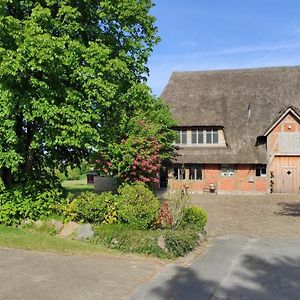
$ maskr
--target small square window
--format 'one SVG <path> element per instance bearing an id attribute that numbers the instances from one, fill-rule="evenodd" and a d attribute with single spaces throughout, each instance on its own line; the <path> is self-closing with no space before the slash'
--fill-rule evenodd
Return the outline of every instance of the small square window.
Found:
<path id="1" fill-rule="evenodd" d="M 224 176 L 231 177 L 235 176 L 235 166 L 233 165 L 222 165 L 221 168 L 221 176 Z"/>
<path id="2" fill-rule="evenodd" d="M 266 169 L 266 165 L 259 165 L 257 166 L 256 167 L 256 177 L 266 177 L 267 175 Z"/>

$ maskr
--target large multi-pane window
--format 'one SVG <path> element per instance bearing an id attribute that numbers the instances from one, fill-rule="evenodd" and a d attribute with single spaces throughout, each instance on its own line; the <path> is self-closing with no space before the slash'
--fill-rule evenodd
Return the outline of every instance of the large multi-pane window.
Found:
<path id="1" fill-rule="evenodd" d="M 203 179 L 202 170 L 203 170 L 202 165 L 198 165 L 197 164 L 193 165 L 176 165 L 174 168 L 174 178 L 177 180 L 182 180 L 186 179 L 193 180 L 201 180 Z"/>
<path id="2" fill-rule="evenodd" d="M 200 144 L 219 144 L 219 133 L 218 129 L 214 129 L 208 128 L 209 129 L 203 128 L 202 129 L 180 130 L 176 131 L 178 132 L 176 143 L 179 144 L 190 144 L 195 145 Z"/>

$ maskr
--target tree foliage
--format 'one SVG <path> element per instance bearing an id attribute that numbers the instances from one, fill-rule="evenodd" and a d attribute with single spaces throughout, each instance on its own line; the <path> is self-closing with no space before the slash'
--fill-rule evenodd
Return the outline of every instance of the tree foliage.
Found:
<path id="1" fill-rule="evenodd" d="M 157 31 L 149 11 L 153 5 L 151 0 L 124 0 L 120 1 L 108 0 L 84 0 L 80 1 L 70 0 L 0 0 L 0 174 L 6 188 L 29 177 L 38 177 L 57 168 L 63 169 L 67 165 L 76 165 L 97 146 L 116 140 L 113 132 L 119 132 L 119 125 L 128 120 L 137 107 L 148 108 L 151 101 L 141 102 L 144 98 L 149 100 L 149 91 L 144 84 L 148 71 L 146 64 L 154 46 L 158 42 Z"/>

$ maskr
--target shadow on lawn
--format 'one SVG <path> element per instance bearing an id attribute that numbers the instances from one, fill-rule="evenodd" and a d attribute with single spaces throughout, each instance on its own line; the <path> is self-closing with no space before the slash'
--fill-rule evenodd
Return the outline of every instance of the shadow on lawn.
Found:
<path id="1" fill-rule="evenodd" d="M 276 204 L 282 209 L 278 212 L 273 212 L 277 215 L 290 216 L 300 216 L 300 202 L 280 202 Z"/>
<path id="2" fill-rule="evenodd" d="M 230 280 L 223 280 L 221 288 L 216 282 L 200 278 L 205 276 L 205 270 L 201 271 L 204 276 L 197 275 L 196 270 L 191 267 L 187 268 L 181 267 L 177 267 L 177 271 L 175 276 L 159 287 L 152 289 L 149 296 L 149 299 L 164 299 L 192 300 L 217 299 L 273 299 L 299 299 L 300 289 L 300 255 L 296 260 L 289 257 L 281 257 L 277 259 L 266 261 L 256 256 L 248 255 L 243 257 L 239 270 L 231 273 Z"/>

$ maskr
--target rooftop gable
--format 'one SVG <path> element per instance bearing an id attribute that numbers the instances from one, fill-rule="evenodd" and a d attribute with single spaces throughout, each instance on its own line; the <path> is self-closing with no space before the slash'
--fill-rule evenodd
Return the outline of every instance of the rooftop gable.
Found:
<path id="1" fill-rule="evenodd" d="M 287 115 L 292 114 L 295 118 L 296 120 L 300 121 L 300 114 L 298 109 L 294 107 L 288 107 L 285 111 L 280 114 L 279 115 L 271 124 L 271 125 L 267 127 L 267 129 L 260 135 L 263 136 L 268 136 L 272 131 Z"/>

